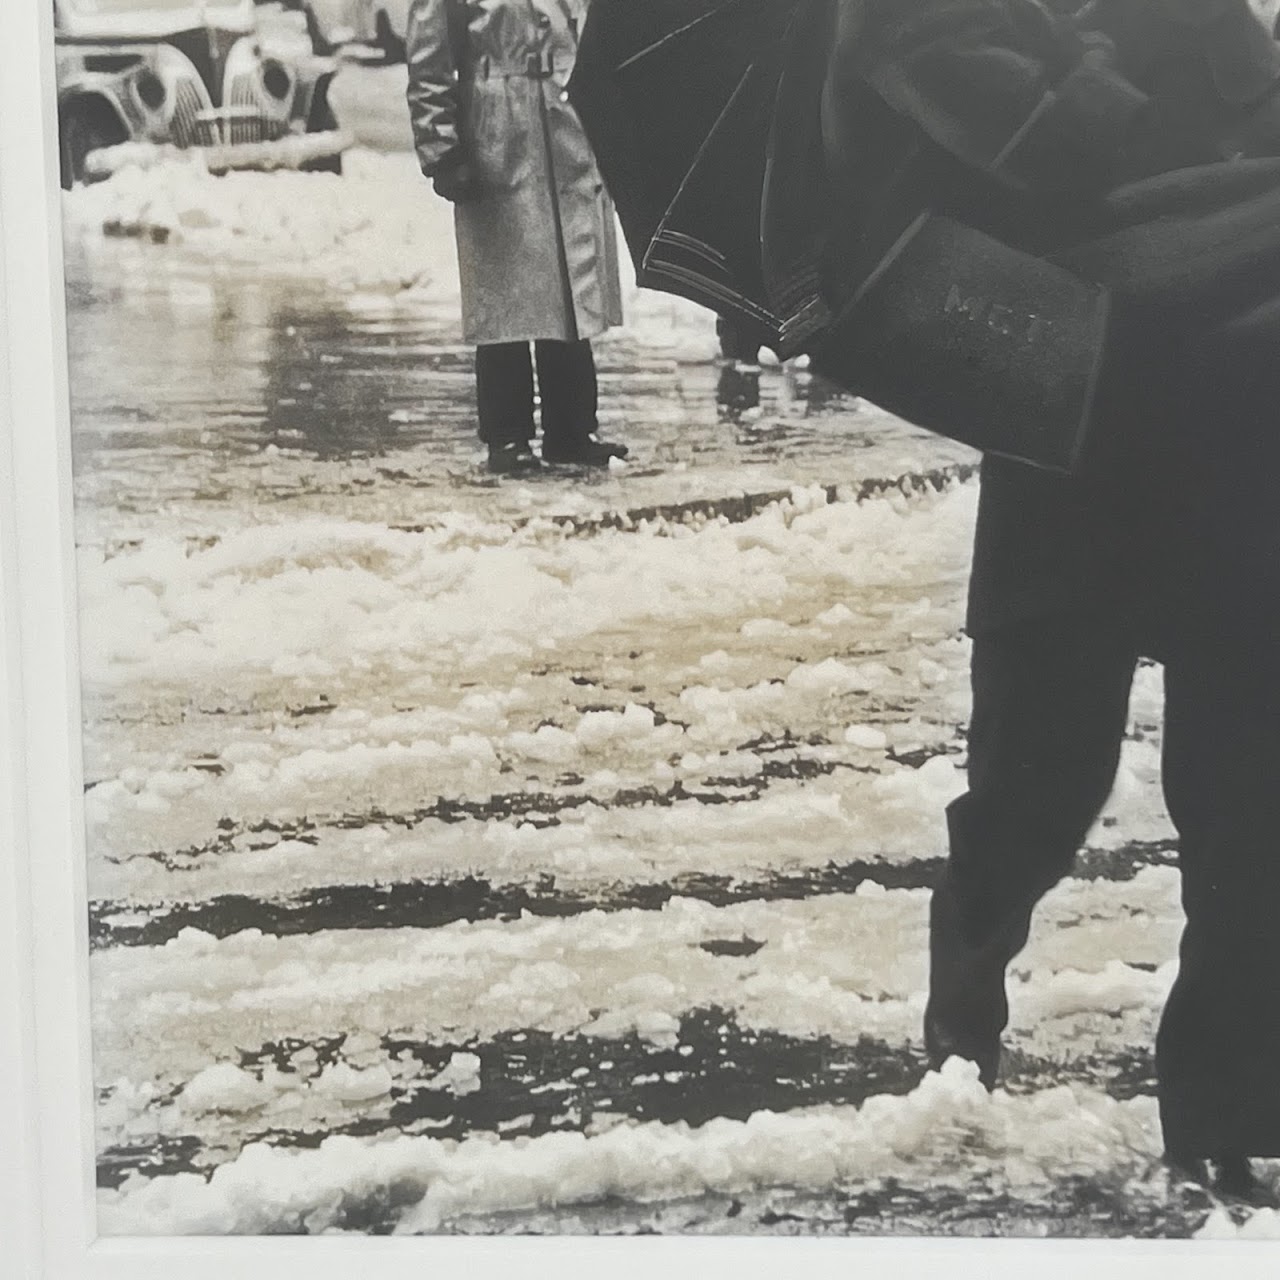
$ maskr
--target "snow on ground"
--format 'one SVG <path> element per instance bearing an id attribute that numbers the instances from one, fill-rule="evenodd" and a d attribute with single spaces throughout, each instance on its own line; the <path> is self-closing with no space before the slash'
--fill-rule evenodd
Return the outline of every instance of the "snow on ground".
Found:
<path id="1" fill-rule="evenodd" d="M 440 253 L 440 245 L 452 243 L 452 208 L 434 195 L 411 154 L 354 149 L 345 156 L 343 175 L 246 171 L 219 178 L 208 173 L 199 156 L 155 168 L 125 167 L 109 181 L 76 189 L 63 201 L 69 237 L 108 235 L 163 242 L 202 262 L 241 262 L 294 279 L 316 278 L 336 289 L 368 297 L 373 306 L 386 294 L 406 302 L 455 301 L 459 291 L 456 262 Z M 709 356 L 714 349 L 714 326 L 706 311 L 680 299 L 636 289 L 634 273 L 624 253 L 624 284 L 630 336 L 657 350 Z"/>
<path id="2" fill-rule="evenodd" d="M 830 504 L 806 513 L 787 503 L 739 525 L 711 525 L 688 541 L 640 533 L 546 539 L 526 531 L 493 546 L 351 525 L 263 527 L 190 557 L 176 541 L 83 567 L 84 667 L 92 691 L 111 694 L 143 679 L 153 700 L 171 690 L 212 703 L 270 689 L 281 704 L 319 706 L 324 714 L 234 726 L 230 738 L 196 760 L 168 755 L 97 780 L 87 799 L 90 825 L 123 854 L 162 847 L 172 817 L 189 833 L 202 813 L 210 830 L 226 812 L 279 818 L 357 808 L 372 789 L 398 812 L 419 806 L 427 773 L 431 798 L 476 788 L 507 790 L 503 775 L 517 772 L 526 784 L 577 772 L 597 789 L 758 770 L 736 748 L 793 720 L 798 711 L 837 739 L 874 697 L 915 698 L 921 668 L 959 670 L 965 655 L 933 601 L 910 582 L 910 564 L 891 552 L 909 516 L 880 501 Z M 870 661 L 829 656 L 838 643 L 858 645 L 856 630 L 815 622 L 812 604 L 833 594 L 863 603 L 881 629 L 894 624 L 917 637 L 915 652 Z M 940 560 L 964 543 L 973 494 L 962 490 L 915 514 L 920 558 Z M 599 687 L 549 714 L 538 668 L 550 661 Z M 655 630 L 664 636 L 664 684 L 641 699 L 629 689 L 641 646 Z M 752 632 L 767 613 L 795 619 L 765 643 Z M 938 703 L 952 733 L 966 711 L 962 698 Z M 913 747 L 936 734 L 907 723 L 893 735 Z M 857 762 L 866 750 L 841 743 L 835 757 Z M 486 677 L 478 688 L 458 688 L 459 671 Z M 954 784 L 949 764 L 933 765 L 944 787 Z M 619 574 L 631 587 L 618 599 Z"/>
<path id="3" fill-rule="evenodd" d="M 229 1231 L 882 1231 L 1172 1235 L 1274 1232 L 1274 1217 L 1216 1209 L 1160 1175 L 1149 1049 L 1181 927 L 1175 870 L 1159 793 L 1159 669 L 1140 670 L 1116 793 L 1075 873 L 1051 894 L 1010 980 L 1013 1015 L 1004 1083 L 989 1097 L 960 1064 L 926 1075 L 919 1040 L 928 887 L 945 851 L 944 805 L 963 789 L 968 647 L 960 626 L 976 494 L 971 457 L 789 369 L 718 368 L 705 314 L 631 289 L 629 326 L 600 345 L 605 419 L 636 447 L 622 470 L 498 484 L 476 470 L 466 349 L 458 342 L 449 217 L 404 154 L 352 153 L 345 175 L 207 175 L 193 165 L 118 176 L 67 199 L 101 1217 L 105 1233 Z"/>
<path id="4" fill-rule="evenodd" d="M 220 940 L 190 928 L 160 948 L 115 948 L 95 956 L 94 974 L 104 993 L 97 1010 L 103 1032 L 126 1022 L 132 1047 L 174 1036 L 177 1061 L 222 1060 L 268 1012 L 279 1036 L 312 1041 L 334 1025 L 373 1033 L 389 1026 L 411 1028 L 416 1035 L 491 1038 L 512 1025 L 616 1038 L 634 1031 L 656 1042 L 669 1040 L 684 1009 L 706 1007 L 733 1009 L 744 1023 L 802 1036 L 807 1031 L 852 1042 L 862 1035 L 914 1039 L 923 967 L 926 889 L 888 890 L 869 883 L 856 893 L 792 902 L 751 902 L 722 907 L 676 897 L 658 911 L 590 912 L 567 919 L 463 922 L 429 930 L 337 930 L 276 938 L 251 930 Z M 1131 968 L 1162 963 L 1176 939 L 1176 872 L 1152 868 L 1128 885 L 1077 883 L 1058 892 L 1017 972 L 1026 974 L 1024 999 L 1034 1018 L 1091 1010 L 1119 1013 L 1167 987 L 1167 974 Z M 752 938 L 760 949 L 736 959 L 702 949 L 704 941 Z M 104 1047 L 103 1070 L 124 1071 L 129 1064 Z M 1095 917 L 1103 904 L 1126 914 L 1119 922 Z"/>
<path id="5" fill-rule="evenodd" d="M 714 522 L 689 539 L 658 536 L 653 528 L 583 539 L 540 528 L 404 533 L 358 524 L 319 521 L 249 529 L 191 555 L 182 540 L 152 540 L 138 551 L 80 565 L 87 624 L 83 663 L 94 684 L 135 680 L 141 670 L 153 684 L 278 676 L 305 688 L 385 666 L 424 674 L 493 661 L 526 662 L 564 641 L 637 624 L 704 626 L 731 618 L 749 641 L 774 627 L 830 633 L 812 618 L 778 619 L 802 602 L 854 599 L 872 605 L 910 591 L 919 626 L 927 625 L 933 601 L 915 591 L 920 568 L 949 562 L 951 583 L 963 573 L 965 536 L 972 519 L 973 493 L 968 489 L 916 507 L 890 501 L 827 503 L 824 495 L 800 492 L 743 523 Z M 836 693 L 867 686 L 878 674 L 829 660 L 790 674 L 790 686 L 799 693 Z M 742 698 L 717 698 L 709 686 L 693 685 L 681 701 L 712 716 L 737 717 Z M 621 730 L 624 737 L 654 727 L 642 719 Z M 260 621 L 269 615 L 273 627 L 264 635 Z M 619 573 L 629 586 L 618 594 Z"/>
<path id="6" fill-rule="evenodd" d="M 860 1108 L 830 1108 L 779 1115 L 761 1111 L 744 1122 L 716 1119 L 701 1127 L 623 1124 L 598 1135 L 559 1134 L 507 1143 L 480 1137 L 449 1145 L 430 1138 L 403 1138 L 372 1147 L 336 1137 L 313 1152 L 286 1153 L 261 1146 L 247 1149 L 239 1161 L 218 1170 L 209 1182 L 189 1173 L 105 1197 L 102 1220 L 111 1233 L 139 1234 L 157 1219 L 170 1222 L 178 1233 L 256 1233 L 285 1227 L 318 1231 L 338 1227 L 364 1203 L 396 1199 L 413 1204 L 397 1225 L 402 1233 L 433 1231 L 460 1213 L 567 1206 L 611 1196 L 640 1204 L 713 1192 L 728 1195 L 779 1184 L 811 1191 L 858 1180 L 918 1177 L 923 1169 L 945 1182 L 955 1144 L 963 1143 L 973 1164 L 999 1170 L 1011 1189 L 1041 1195 L 1057 1179 L 1107 1171 L 1118 1150 L 1135 1172 L 1151 1162 L 1151 1100 L 1121 1103 L 1090 1091 L 1059 1088 L 1020 1098 L 985 1093 L 973 1068 L 956 1061 L 902 1099 L 871 1099 Z"/>

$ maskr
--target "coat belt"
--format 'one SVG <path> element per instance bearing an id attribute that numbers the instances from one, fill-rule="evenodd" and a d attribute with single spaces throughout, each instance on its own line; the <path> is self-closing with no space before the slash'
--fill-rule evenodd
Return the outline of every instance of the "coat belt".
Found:
<path id="1" fill-rule="evenodd" d="M 553 77 L 557 72 L 570 73 L 573 67 L 573 56 L 562 54 L 558 56 L 550 52 L 541 51 L 510 62 L 499 61 L 486 56 L 476 59 L 470 68 L 463 68 L 462 77 L 476 80 L 520 78 L 543 79 Z"/>

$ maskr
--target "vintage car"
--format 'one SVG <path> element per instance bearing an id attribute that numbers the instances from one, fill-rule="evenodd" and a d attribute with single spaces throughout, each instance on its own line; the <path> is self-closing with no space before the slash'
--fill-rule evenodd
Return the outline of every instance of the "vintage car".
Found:
<path id="1" fill-rule="evenodd" d="M 286 5 L 303 10 L 314 50 L 325 55 L 345 46 L 364 46 L 380 51 L 385 61 L 391 63 L 404 61 L 410 0 L 285 0 Z"/>
<path id="2" fill-rule="evenodd" d="M 339 171 L 347 138 L 338 130 L 328 91 L 338 64 L 301 49 L 284 53 L 264 48 L 252 0 L 54 0 L 61 176 L 64 187 L 111 172 L 113 156 L 134 156 L 147 150 L 206 148 L 212 170 L 280 166 Z"/>

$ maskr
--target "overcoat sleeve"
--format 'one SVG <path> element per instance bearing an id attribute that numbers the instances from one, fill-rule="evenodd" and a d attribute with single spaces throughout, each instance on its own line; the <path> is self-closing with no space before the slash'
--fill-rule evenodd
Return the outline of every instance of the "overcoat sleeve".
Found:
<path id="1" fill-rule="evenodd" d="M 1128 143 L 1147 118 L 1152 104 L 1115 66 L 1113 46 L 1102 35 L 1083 36 L 1032 0 L 841 0 L 842 27 L 835 54 L 843 72 L 856 74 L 896 110 L 910 118 L 936 142 L 964 162 L 1020 187 L 1096 190 L 1107 186 Z"/>
<path id="2" fill-rule="evenodd" d="M 1216 97 L 1230 107 L 1247 108 L 1273 93 L 1280 82 L 1280 47 L 1248 0 L 1092 0 L 1084 14 L 1088 25 L 1114 40 L 1125 68 L 1139 81 L 1165 58 L 1191 56 L 1204 65 Z"/>
<path id="3" fill-rule="evenodd" d="M 1280 154 L 1280 45 L 1247 0 L 1092 0 L 1085 16 L 1089 26 L 1111 38 L 1128 75 L 1154 97 L 1173 130 L 1202 137 L 1208 145 L 1208 161 L 1243 156 L 1275 156 Z"/>
<path id="4" fill-rule="evenodd" d="M 459 34 L 455 0 L 411 0 L 407 21 L 406 56 L 408 71 L 407 97 L 414 144 L 421 169 L 429 177 L 464 160 L 459 128 L 457 71 Z"/>

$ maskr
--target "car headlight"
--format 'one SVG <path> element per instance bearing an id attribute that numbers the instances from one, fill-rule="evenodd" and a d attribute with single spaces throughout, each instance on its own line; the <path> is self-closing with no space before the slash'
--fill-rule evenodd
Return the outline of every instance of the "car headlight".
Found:
<path id="1" fill-rule="evenodd" d="M 228 55 L 224 71 L 223 104 L 229 107 L 251 110 L 278 129 L 284 129 L 292 107 L 296 75 L 286 63 L 277 57 L 263 57 L 254 41 L 246 38 L 235 45 Z"/>
<path id="2" fill-rule="evenodd" d="M 135 77 L 132 87 L 139 104 L 149 114 L 162 114 L 169 97 L 168 90 L 163 80 L 151 68 L 145 68 Z"/>
<path id="3" fill-rule="evenodd" d="M 267 58 L 261 65 L 261 82 L 264 90 L 271 99 L 283 103 L 292 96 L 294 85 L 294 78 L 284 64 L 273 58 Z"/>

